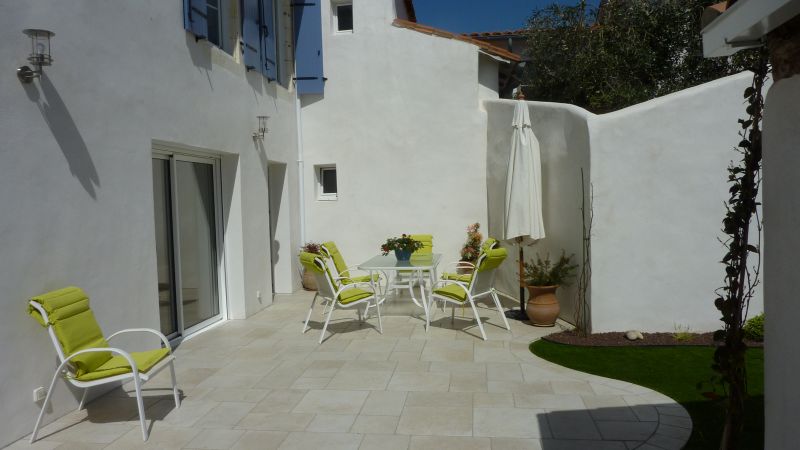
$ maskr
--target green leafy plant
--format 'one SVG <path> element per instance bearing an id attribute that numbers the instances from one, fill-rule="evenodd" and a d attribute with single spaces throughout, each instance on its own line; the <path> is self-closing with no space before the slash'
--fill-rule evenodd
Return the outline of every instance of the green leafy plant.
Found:
<path id="1" fill-rule="evenodd" d="M 764 312 L 749 319 L 745 324 L 743 328 L 744 337 L 749 340 L 754 341 L 760 342 L 764 340 Z"/>
<path id="2" fill-rule="evenodd" d="M 483 237 L 479 231 L 480 225 L 479 223 L 475 223 L 467 227 L 467 239 L 460 252 L 461 261 L 472 262 L 476 261 L 480 253 L 480 248 Z"/>
<path id="3" fill-rule="evenodd" d="M 381 245 L 381 251 L 383 255 L 387 255 L 390 252 L 396 250 L 413 252 L 423 247 L 423 242 L 412 239 L 408 234 L 402 234 L 401 237 L 396 237 L 388 238 L 386 242 Z"/>
<path id="4" fill-rule="evenodd" d="M 690 340 L 694 337 L 694 333 L 690 329 L 689 325 L 685 325 L 674 324 L 674 330 L 673 336 L 677 341 L 681 342 Z"/>
<path id="5" fill-rule="evenodd" d="M 566 256 L 565 251 L 562 250 L 562 255 L 555 263 L 551 261 L 549 253 L 543 259 L 537 253 L 536 258 L 524 263 L 525 275 L 525 279 L 528 285 L 541 286 L 568 285 L 574 277 L 578 265 L 571 262 L 574 255 Z"/>
<path id="6" fill-rule="evenodd" d="M 322 254 L 321 248 L 321 244 L 310 241 L 308 242 L 307 242 L 301 247 L 301 251 L 309 253 L 318 254 Z"/>

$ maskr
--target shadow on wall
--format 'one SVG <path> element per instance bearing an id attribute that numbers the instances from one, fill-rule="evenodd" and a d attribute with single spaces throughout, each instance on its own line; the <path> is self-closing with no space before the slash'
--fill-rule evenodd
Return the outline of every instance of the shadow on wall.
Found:
<path id="1" fill-rule="evenodd" d="M 186 45 L 190 55 L 193 64 L 200 70 L 204 71 L 208 81 L 210 89 L 213 91 L 213 84 L 209 73 L 212 69 L 211 54 L 211 50 L 207 41 L 199 41 L 190 33 L 186 32 L 185 35 Z"/>
<path id="2" fill-rule="evenodd" d="M 68 163 L 71 172 L 79 181 L 93 199 L 97 198 L 96 189 L 100 187 L 99 176 L 85 142 L 77 126 L 65 104 L 47 75 L 43 74 L 38 80 L 41 87 L 41 94 L 34 83 L 23 85 L 29 99 L 37 104 L 41 113 Z"/>

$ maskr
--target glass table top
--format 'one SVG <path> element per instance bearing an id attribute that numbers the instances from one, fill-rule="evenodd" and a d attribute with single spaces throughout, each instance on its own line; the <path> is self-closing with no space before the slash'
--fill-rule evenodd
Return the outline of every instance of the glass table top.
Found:
<path id="1" fill-rule="evenodd" d="M 425 270 L 434 269 L 439 263 L 443 255 L 434 253 L 427 255 L 412 255 L 410 261 L 398 261 L 393 254 L 383 255 L 378 255 L 358 265 L 358 269 L 363 270 L 387 270 L 410 269 L 416 269 Z"/>

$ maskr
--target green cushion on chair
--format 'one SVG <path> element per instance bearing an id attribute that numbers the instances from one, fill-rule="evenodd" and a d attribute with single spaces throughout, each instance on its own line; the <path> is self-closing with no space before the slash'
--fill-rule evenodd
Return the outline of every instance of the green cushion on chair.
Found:
<path id="1" fill-rule="evenodd" d="M 80 381 L 90 381 L 132 372 L 128 362 L 122 355 L 116 355 L 92 371 L 76 376 L 76 379 Z M 132 352 L 130 354 L 136 365 L 139 372 L 146 373 L 160 361 L 169 355 L 169 349 L 165 348 L 160 348 L 152 350 L 140 352 Z"/>
<path id="2" fill-rule="evenodd" d="M 496 268 L 506 259 L 507 255 L 507 250 L 504 248 L 493 248 L 495 249 L 490 249 L 485 252 L 486 255 L 481 262 L 477 269 L 479 272 L 491 270 Z"/>
<path id="3" fill-rule="evenodd" d="M 467 297 L 465 289 L 459 285 L 455 284 L 449 284 L 445 286 L 433 290 L 433 293 L 446 297 L 459 302 L 465 302 L 467 299 Z"/>
<path id="4" fill-rule="evenodd" d="M 379 279 L 379 275 L 374 273 L 371 277 L 368 275 L 352 277 L 344 278 L 341 280 L 344 284 L 348 284 L 366 282 L 375 281 L 376 283 Z"/>
<path id="5" fill-rule="evenodd" d="M 333 261 L 335 267 L 338 273 L 342 273 L 347 270 L 347 266 L 345 262 L 341 253 L 336 245 L 333 241 L 329 241 L 322 244 L 325 248 Z"/>
<path id="6" fill-rule="evenodd" d="M 345 305 L 369 297 L 373 295 L 373 293 L 362 289 L 356 288 L 350 288 L 346 289 L 340 293 L 338 299 L 339 303 Z"/>
<path id="7" fill-rule="evenodd" d="M 451 273 L 446 272 L 442 274 L 442 279 L 457 281 L 465 283 L 469 283 L 472 279 L 472 273 L 465 274 Z"/>
<path id="8" fill-rule="evenodd" d="M 419 249 L 414 252 L 415 255 L 428 255 L 432 254 L 433 250 L 433 236 L 430 234 L 413 234 L 408 236 L 415 240 L 422 242 L 423 246 Z"/>
<path id="9" fill-rule="evenodd" d="M 300 252 L 299 259 L 301 264 L 307 271 L 319 273 L 323 273 L 325 270 L 314 262 L 316 258 L 321 258 L 322 256 L 318 254 L 311 253 L 305 252 Z"/>
<path id="10" fill-rule="evenodd" d="M 104 348 L 109 346 L 89 306 L 88 296 L 79 288 L 72 286 L 47 293 L 31 298 L 33 302 L 39 303 L 47 313 L 51 325 L 65 356 L 89 348 Z M 75 375 L 79 376 L 91 372 L 112 359 L 112 353 L 94 352 L 77 356 L 69 361 L 75 368 Z M 29 304 L 28 309 L 30 314 L 43 326 L 47 325 L 38 311 Z"/>

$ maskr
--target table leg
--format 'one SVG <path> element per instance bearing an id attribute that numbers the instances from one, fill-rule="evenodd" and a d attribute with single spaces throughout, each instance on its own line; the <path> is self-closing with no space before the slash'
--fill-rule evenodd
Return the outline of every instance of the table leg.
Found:
<path id="1" fill-rule="evenodd" d="M 430 326 L 430 322 L 429 307 L 427 301 L 425 290 L 425 284 L 423 280 L 423 274 L 421 270 L 418 273 L 418 278 L 421 298 L 425 314 L 426 322 L 426 329 L 425 327 L 426 333 Z"/>

